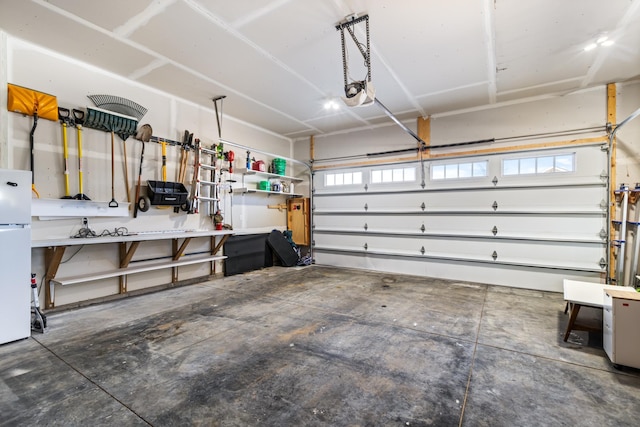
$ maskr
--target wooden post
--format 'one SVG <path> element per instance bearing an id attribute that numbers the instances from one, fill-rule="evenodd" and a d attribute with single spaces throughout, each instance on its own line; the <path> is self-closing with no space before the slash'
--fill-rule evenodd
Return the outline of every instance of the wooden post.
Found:
<path id="1" fill-rule="evenodd" d="M 311 162 L 313 162 L 315 155 L 314 136 L 315 135 L 311 135 L 310 138 L 310 158 Z"/>
<path id="2" fill-rule="evenodd" d="M 423 117 L 418 117 L 417 122 L 417 134 L 420 139 L 425 142 L 428 147 L 430 144 L 430 116 L 425 118 Z M 430 150 L 427 150 L 423 156 L 424 157 L 430 157 Z M 419 157 L 419 152 L 418 155 Z"/>
<path id="3" fill-rule="evenodd" d="M 611 159 L 610 170 L 608 171 L 609 177 L 609 184 L 611 205 L 609 206 L 610 212 L 609 218 L 611 223 L 607 225 L 610 229 L 610 236 L 615 236 L 615 228 L 613 224 L 613 219 L 615 218 L 616 210 L 615 194 L 616 188 L 616 140 L 615 138 L 611 141 L 611 145 L 609 148 L 611 151 Z M 606 121 L 612 126 L 616 126 L 616 87 L 615 83 L 607 84 L 607 114 Z M 609 273 L 609 279 L 616 277 L 615 272 L 615 264 L 614 260 L 615 256 L 614 246 L 610 244 L 608 257 Z M 624 236 L 620 236 L 621 240 L 625 238 Z M 624 254 L 620 254 L 617 256 L 624 256 Z"/>

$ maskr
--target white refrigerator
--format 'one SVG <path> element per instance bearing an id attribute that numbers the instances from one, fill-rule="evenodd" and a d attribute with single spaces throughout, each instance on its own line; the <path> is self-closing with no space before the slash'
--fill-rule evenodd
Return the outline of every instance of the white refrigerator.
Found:
<path id="1" fill-rule="evenodd" d="M 31 286 L 31 172 L 27 171 L 0 169 L 0 246 L 1 250 L 0 263 L 0 345 L 9 342 L 29 337 L 31 330 Z"/>

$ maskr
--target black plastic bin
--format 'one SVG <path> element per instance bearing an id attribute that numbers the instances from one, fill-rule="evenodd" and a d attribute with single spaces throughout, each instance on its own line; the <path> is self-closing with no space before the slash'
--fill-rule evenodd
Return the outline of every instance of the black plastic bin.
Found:
<path id="1" fill-rule="evenodd" d="M 182 206 L 187 200 L 188 196 L 188 192 L 186 188 L 182 183 L 148 180 L 148 196 L 152 205 L 169 205 Z"/>

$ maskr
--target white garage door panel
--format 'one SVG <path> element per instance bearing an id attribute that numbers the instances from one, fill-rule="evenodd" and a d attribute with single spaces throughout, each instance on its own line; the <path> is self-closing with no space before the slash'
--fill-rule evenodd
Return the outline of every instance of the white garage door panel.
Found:
<path id="1" fill-rule="evenodd" d="M 401 274 L 410 274 L 420 276 L 445 278 L 453 280 L 482 283 L 546 291 L 563 292 L 563 279 L 582 281 L 594 281 L 594 274 L 586 272 L 518 267 L 503 265 L 490 265 L 479 264 L 471 265 L 467 263 L 443 262 L 436 260 L 421 260 L 417 262 L 411 259 L 404 259 L 400 257 L 392 257 L 355 254 L 335 253 L 319 251 L 316 254 L 316 264 L 375 270 Z"/>
<path id="2" fill-rule="evenodd" d="M 357 211 L 364 212 L 398 212 L 479 211 L 483 212 L 504 211 L 531 211 L 533 206 L 538 212 L 571 211 L 586 211 L 591 212 L 604 210 L 601 205 L 604 185 L 600 184 L 585 186 L 535 187 L 510 189 L 497 187 L 485 189 L 447 191 L 396 192 L 387 194 L 354 194 L 329 197 L 325 196 L 317 196 L 314 201 L 315 211 L 322 212 Z M 573 200 L 570 205 L 566 204 L 567 199 Z M 492 208 L 495 202 L 498 208 Z"/>
<path id="3" fill-rule="evenodd" d="M 601 240 L 600 233 L 605 228 L 606 218 L 602 215 L 546 215 L 542 216 L 520 215 L 508 215 L 496 214 L 481 216 L 458 216 L 454 215 L 442 216 L 430 216 L 424 219 L 426 232 L 439 232 L 445 234 L 493 234 L 494 226 L 496 230 L 496 236 L 501 237 L 524 238 L 542 238 L 547 239 L 552 238 L 560 240 L 572 239 Z"/>
<path id="4" fill-rule="evenodd" d="M 487 262 L 495 261 L 509 263 L 545 266 L 557 268 L 563 267 L 577 269 L 600 270 L 599 266 L 603 250 L 603 244 L 516 241 L 481 239 L 409 237 L 372 235 L 366 236 L 358 236 L 338 234 L 322 233 L 315 235 L 316 248 L 330 248 L 338 250 L 363 250 L 367 252 L 386 253 L 399 255 L 437 257 L 453 259 L 483 260 Z M 496 252 L 496 261 L 491 257 Z"/>
<path id="5" fill-rule="evenodd" d="M 496 213 L 491 215 L 405 215 L 401 217 L 394 215 L 314 215 L 314 229 L 318 232 L 324 231 L 379 232 L 389 232 L 438 235 L 494 236 L 494 226 L 496 231 L 495 236 L 505 238 L 568 240 L 603 241 L 599 231 L 605 230 L 606 217 L 602 215 L 548 215 L 542 216 L 520 215 L 505 215 Z"/>
<path id="6" fill-rule="evenodd" d="M 317 261 L 344 265 L 392 271 L 400 264 L 410 273 L 445 278 L 469 278 L 474 281 L 544 289 L 561 286 L 561 275 L 568 279 L 573 274 L 597 282 L 606 271 L 602 264 L 606 258 L 606 182 L 602 176 L 607 167 L 607 154 L 596 145 L 483 156 L 479 157 L 425 161 L 426 171 L 437 165 L 486 161 L 488 176 L 477 178 L 432 180 L 428 172 L 425 190 L 420 188 L 418 182 L 371 185 L 369 170 L 383 166 L 352 169 L 364 171 L 362 189 L 332 187 L 322 189 L 314 194 L 314 241 Z M 552 157 L 559 154 L 574 154 L 573 171 L 502 176 L 502 165 L 505 160 L 523 159 L 523 172 L 531 158 Z M 316 172 L 316 182 L 324 182 L 324 175 L 330 171 Z M 552 278 L 553 284 L 539 282 L 541 277 Z M 509 283 L 510 278 L 519 282 Z"/>

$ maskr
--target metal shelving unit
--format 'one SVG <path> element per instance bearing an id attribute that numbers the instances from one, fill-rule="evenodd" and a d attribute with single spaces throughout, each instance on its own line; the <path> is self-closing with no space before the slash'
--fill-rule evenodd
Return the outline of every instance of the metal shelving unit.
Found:
<path id="1" fill-rule="evenodd" d="M 249 188 L 246 186 L 245 177 L 254 175 L 266 178 L 268 180 L 276 179 L 282 181 L 287 181 L 291 183 L 298 183 L 303 182 L 303 179 L 266 172 L 247 169 L 237 169 L 236 172 L 242 175 L 242 187 L 234 190 L 241 193 L 261 193 L 269 195 L 273 194 L 294 197 L 302 197 L 302 194 L 290 192 L 277 191 L 265 190 Z"/>

